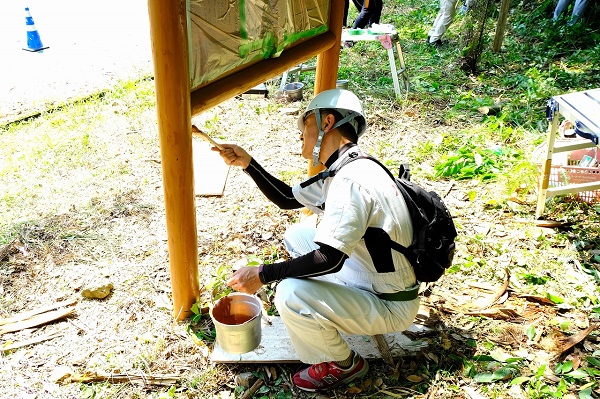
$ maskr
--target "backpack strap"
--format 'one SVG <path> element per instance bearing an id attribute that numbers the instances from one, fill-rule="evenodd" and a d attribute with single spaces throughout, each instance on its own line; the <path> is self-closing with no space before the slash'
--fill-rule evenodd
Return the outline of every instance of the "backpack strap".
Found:
<path id="1" fill-rule="evenodd" d="M 405 180 L 410 181 L 410 168 L 409 164 L 401 164 L 399 168 L 399 172 L 398 177 L 401 179 Z"/>
<path id="2" fill-rule="evenodd" d="M 408 195 L 400 183 L 399 185 L 396 178 L 386 166 L 377 159 L 369 155 L 360 154 L 358 157 L 351 158 L 335 170 L 330 170 L 328 176 L 329 177 L 333 177 L 341 167 L 352 161 L 359 159 L 368 159 L 378 164 L 396 184 L 402 195 L 411 214 L 417 214 L 421 212 L 411 201 L 407 200 Z M 414 241 L 409 247 L 405 247 L 397 242 L 390 239 L 389 241 L 391 248 L 403 254 L 412 265 L 414 259 L 414 253 L 409 248 L 413 246 Z M 410 180 L 410 169 L 409 164 L 402 164 L 399 169 L 399 179 L 404 180 Z"/>
<path id="3" fill-rule="evenodd" d="M 324 180 L 329 177 L 333 177 L 334 176 L 336 171 L 334 170 L 326 170 L 321 172 L 306 180 L 299 184 L 303 188 L 304 188 L 320 180 Z"/>
<path id="4" fill-rule="evenodd" d="M 379 163 L 382 167 L 386 168 L 374 158 L 370 156 L 358 152 L 356 156 L 349 157 L 334 169 L 327 169 L 300 183 L 300 187 L 304 188 L 320 180 L 324 180 L 329 177 L 333 178 L 342 167 L 351 162 L 355 160 L 367 158 Z M 390 174 L 388 170 L 388 174 Z"/>

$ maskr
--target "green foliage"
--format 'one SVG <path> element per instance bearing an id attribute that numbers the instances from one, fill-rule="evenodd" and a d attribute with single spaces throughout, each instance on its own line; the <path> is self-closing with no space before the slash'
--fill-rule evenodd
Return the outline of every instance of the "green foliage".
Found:
<path id="1" fill-rule="evenodd" d="M 488 180 L 495 179 L 502 170 L 513 158 L 510 151 L 504 151 L 500 148 L 479 148 L 474 145 L 469 143 L 462 147 L 455 153 L 451 153 L 443 156 L 439 163 L 435 166 L 436 176 L 458 179 L 467 179 L 478 178 L 483 181 Z"/>
<path id="2" fill-rule="evenodd" d="M 176 386 L 171 386 L 168 390 L 159 394 L 158 399 L 169 399 L 177 397 L 175 396 Z"/>
<path id="3" fill-rule="evenodd" d="M 232 292 L 231 288 L 227 287 L 226 283 L 231 271 L 229 265 L 219 265 L 215 270 L 214 268 L 212 274 L 207 283 L 206 286 L 207 291 L 211 292 L 212 300 L 217 300 L 222 297 L 227 295 Z"/>
<path id="4" fill-rule="evenodd" d="M 518 277 L 526 282 L 526 283 L 534 285 L 544 285 L 549 280 L 549 276 L 539 276 L 535 274 L 531 273 L 520 273 L 522 274 L 518 274 Z"/>

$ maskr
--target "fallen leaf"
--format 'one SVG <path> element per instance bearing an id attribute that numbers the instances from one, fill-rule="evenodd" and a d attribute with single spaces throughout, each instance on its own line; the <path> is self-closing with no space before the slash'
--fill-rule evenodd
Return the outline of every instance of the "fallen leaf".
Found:
<path id="1" fill-rule="evenodd" d="M 112 283 L 110 283 L 99 287 L 90 289 L 86 289 L 82 291 L 82 295 L 84 298 L 91 299 L 103 299 L 107 297 L 111 292 L 114 288 Z"/>
<path id="2" fill-rule="evenodd" d="M 350 394 L 358 394 L 362 392 L 362 389 L 358 387 L 354 386 L 353 387 L 349 387 L 347 391 Z"/>
<path id="3" fill-rule="evenodd" d="M 425 357 L 433 361 L 434 363 L 439 364 L 439 360 L 438 356 L 435 353 L 427 352 L 423 355 L 425 355 Z"/>
<path id="4" fill-rule="evenodd" d="M 557 333 L 548 336 L 543 340 L 542 345 L 546 350 L 553 352 L 555 356 L 559 356 L 566 351 L 584 339 L 600 325 L 598 324 L 591 324 L 590 327 L 576 334 L 566 337 L 564 335 L 558 336 Z"/>
<path id="5" fill-rule="evenodd" d="M 450 340 L 445 336 L 443 336 L 442 339 L 442 348 L 445 350 L 449 350 L 452 346 L 452 344 Z"/>
<path id="6" fill-rule="evenodd" d="M 537 220 L 533 222 L 535 223 L 534 224 L 539 227 L 559 227 L 564 226 L 565 223 L 557 221 L 551 220 Z"/>
<path id="7" fill-rule="evenodd" d="M 578 356 L 574 354 L 570 354 L 564 359 L 568 361 L 570 360 L 572 363 L 573 370 L 577 370 L 579 367 L 581 362 L 581 358 Z"/>
<path id="8" fill-rule="evenodd" d="M 463 387 L 463 389 L 469 398 L 474 399 L 485 399 L 486 397 L 478 393 L 474 388 L 468 387 Z"/>
<path id="9" fill-rule="evenodd" d="M 408 380 L 414 383 L 418 383 L 422 381 L 423 380 L 422 377 L 415 375 L 410 375 L 406 377 L 407 379 Z"/>
<path id="10" fill-rule="evenodd" d="M 367 390 L 371 387 L 372 383 L 372 381 L 371 379 L 367 379 L 363 381 L 360 386 L 361 390 Z"/>
<path id="11" fill-rule="evenodd" d="M 70 367 L 66 366 L 56 366 L 58 367 L 54 368 L 50 375 L 50 381 L 57 382 L 55 383 L 60 383 L 70 378 L 73 373 L 73 372 Z"/>

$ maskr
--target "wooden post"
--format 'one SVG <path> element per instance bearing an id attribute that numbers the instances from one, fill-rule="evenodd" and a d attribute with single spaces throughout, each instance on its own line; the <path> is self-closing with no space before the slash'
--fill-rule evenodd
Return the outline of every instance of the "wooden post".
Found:
<path id="1" fill-rule="evenodd" d="M 329 49 L 324 51 L 317 56 L 317 61 L 315 79 L 314 95 L 326 90 L 335 88 L 336 86 L 339 62 L 344 6 L 344 0 L 331 0 L 329 20 L 329 30 L 335 35 L 336 39 L 334 45 Z M 313 166 L 312 159 L 308 164 L 308 176 L 312 176 L 325 169 L 323 165 Z"/>
<path id="2" fill-rule="evenodd" d="M 493 52 L 497 53 L 500 52 L 504 37 L 505 33 L 508 15 L 510 7 L 510 0 L 502 0 L 501 7 L 497 24 L 496 32 L 493 45 Z"/>
<path id="3" fill-rule="evenodd" d="M 190 308 L 199 298 L 198 258 L 193 167 L 190 101 L 190 85 L 188 57 L 186 11 L 186 0 L 148 0 L 148 5 L 156 90 L 158 126 L 161 154 L 171 279 L 173 302 L 173 316 L 182 320 L 190 315 Z"/>

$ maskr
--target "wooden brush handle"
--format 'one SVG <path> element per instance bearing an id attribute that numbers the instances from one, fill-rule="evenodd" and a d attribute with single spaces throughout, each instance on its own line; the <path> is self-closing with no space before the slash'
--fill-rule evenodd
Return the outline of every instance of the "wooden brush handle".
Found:
<path id="1" fill-rule="evenodd" d="M 197 137 L 201 138 L 208 142 L 222 151 L 226 149 L 225 148 L 211 138 L 205 133 L 199 129 L 194 125 L 192 125 L 192 134 Z"/>

